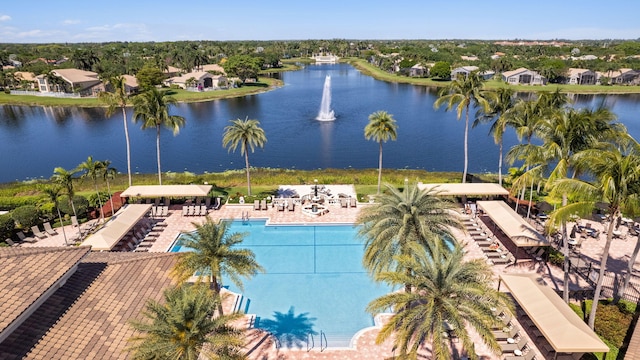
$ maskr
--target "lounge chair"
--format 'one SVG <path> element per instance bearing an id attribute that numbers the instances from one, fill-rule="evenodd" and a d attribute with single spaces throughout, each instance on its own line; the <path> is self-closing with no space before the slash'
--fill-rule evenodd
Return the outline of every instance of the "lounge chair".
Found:
<path id="1" fill-rule="evenodd" d="M 182 216 L 187 216 L 188 214 L 188 206 L 184 205 L 183 204 L 182 211 Z"/>
<path id="2" fill-rule="evenodd" d="M 46 238 L 47 236 L 47 234 L 41 231 L 40 230 L 38 226 L 36 225 L 37 226 L 32 226 L 31 229 L 34 235 L 39 238 L 42 239 Z"/>
<path id="3" fill-rule="evenodd" d="M 513 338 L 518 334 L 519 330 L 518 326 L 513 326 L 512 328 L 507 331 L 503 331 L 507 329 L 492 331 L 492 332 L 496 340 L 505 340 L 509 338 Z"/>
<path id="4" fill-rule="evenodd" d="M 342 199 L 341 197 L 340 202 L 342 208 L 346 208 L 348 207 L 348 203 L 347 199 L 343 198 Z"/>
<path id="5" fill-rule="evenodd" d="M 33 243 L 37 242 L 37 239 L 32 237 L 28 237 L 21 231 L 20 230 L 17 234 L 17 235 L 20 240 L 20 241 L 25 242 Z"/>
<path id="6" fill-rule="evenodd" d="M 356 207 L 357 205 L 357 199 L 355 197 L 351 197 L 350 200 L 350 207 Z"/>
<path id="7" fill-rule="evenodd" d="M 14 243 L 10 238 L 6 238 L 8 239 L 5 239 L 5 242 L 9 245 L 13 247 L 15 246 L 19 246 L 19 244 L 18 243 Z"/>
<path id="8" fill-rule="evenodd" d="M 267 204 L 265 199 L 264 199 L 260 201 L 261 206 L 261 210 L 268 210 Z"/>
<path id="9" fill-rule="evenodd" d="M 200 205 L 200 216 L 206 216 L 207 214 L 207 209 L 206 205 Z"/>
<path id="10" fill-rule="evenodd" d="M 535 357 L 535 352 L 531 350 L 530 349 L 527 353 L 522 356 L 507 356 L 503 359 L 508 360 L 533 360 Z"/>
<path id="11" fill-rule="evenodd" d="M 50 226 L 52 225 L 48 222 L 47 222 L 43 224 L 45 231 L 45 232 L 50 235 L 55 235 L 58 233 Z"/>
<path id="12" fill-rule="evenodd" d="M 294 211 L 295 209 L 295 204 L 293 200 L 291 200 L 288 204 L 288 210 L 290 211 Z"/>
<path id="13" fill-rule="evenodd" d="M 189 206 L 189 212 L 190 216 L 199 216 L 200 214 L 200 207 L 198 206 L 193 205 Z"/>
<path id="14" fill-rule="evenodd" d="M 261 209 L 260 200 L 254 200 L 254 210 L 259 210 Z"/>
<path id="15" fill-rule="evenodd" d="M 285 207 L 284 202 L 279 202 L 277 206 L 278 206 L 278 211 L 284 211 L 285 209 Z"/>
<path id="16" fill-rule="evenodd" d="M 522 337 L 515 343 L 506 343 L 500 344 L 501 347 L 503 352 L 514 352 L 515 350 L 519 350 L 521 351 L 527 345 L 527 341 L 526 338 Z"/>
<path id="17" fill-rule="evenodd" d="M 168 211 L 169 207 L 166 205 L 164 206 L 162 206 L 162 210 L 161 215 L 163 217 L 167 217 L 168 215 Z"/>

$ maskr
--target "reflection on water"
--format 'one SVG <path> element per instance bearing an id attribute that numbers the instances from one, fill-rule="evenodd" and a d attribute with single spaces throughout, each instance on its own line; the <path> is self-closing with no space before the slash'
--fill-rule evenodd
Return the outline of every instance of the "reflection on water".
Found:
<path id="1" fill-rule="evenodd" d="M 251 156 L 252 166 L 308 169 L 327 168 L 378 168 L 378 144 L 363 137 L 363 130 L 371 113 L 380 110 L 388 111 L 398 122 L 398 140 L 384 144 L 384 166 L 388 168 L 405 168 L 447 171 L 462 171 L 464 121 L 456 121 L 456 113 L 432 109 L 439 89 L 427 87 L 383 82 L 364 75 L 347 64 L 325 64 L 321 66 L 310 65 L 299 71 L 280 74 L 285 86 L 264 93 L 232 99 L 177 105 L 171 113 L 186 117 L 186 125 L 176 137 L 164 129 L 161 135 L 161 154 L 163 171 L 213 172 L 243 168 L 242 156 L 222 148 L 222 136 L 229 120 L 248 117 L 260 121 L 268 140 L 264 149 L 257 149 Z M 114 167 L 121 170 L 126 169 L 125 144 L 121 113 L 117 111 L 110 118 L 106 117 L 104 108 L 83 108 L 24 106 L 0 106 L 0 154 L 7 154 L 0 161 L 0 181 L 21 180 L 34 177 L 50 177 L 55 166 L 73 168 L 90 155 L 99 160 L 111 160 Z M 634 137 L 640 138 L 640 123 L 636 119 L 640 109 L 640 94 L 625 95 L 571 95 L 576 107 L 594 107 L 603 102 L 612 109 Z M 471 172 L 497 171 L 498 150 L 488 132 L 488 125 L 482 125 L 469 131 L 469 168 Z M 127 108 L 131 141 L 132 167 L 135 171 L 151 173 L 155 171 L 155 130 L 142 131 L 139 124 L 131 124 L 132 108 Z M 335 122 L 319 122 L 314 120 L 321 97 L 324 80 L 328 74 L 332 79 L 332 107 L 339 116 Z M 515 134 L 509 130 L 504 138 L 506 149 L 517 143 Z M 531 94 L 517 94 L 525 98 Z"/>

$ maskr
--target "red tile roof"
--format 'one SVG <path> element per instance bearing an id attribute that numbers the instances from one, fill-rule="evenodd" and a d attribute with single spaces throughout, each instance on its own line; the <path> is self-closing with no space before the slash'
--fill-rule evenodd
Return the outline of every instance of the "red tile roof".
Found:
<path id="1" fill-rule="evenodd" d="M 44 303 L 17 329 L 0 345 L 0 359 L 123 359 L 129 356 L 124 350 L 127 346 L 127 339 L 135 333 L 127 323 L 130 319 L 139 317 L 147 299 L 161 300 L 164 289 L 173 283 L 168 275 L 176 260 L 175 254 L 169 253 L 91 253 L 78 265 L 78 269 L 61 288 L 57 291 Z"/>

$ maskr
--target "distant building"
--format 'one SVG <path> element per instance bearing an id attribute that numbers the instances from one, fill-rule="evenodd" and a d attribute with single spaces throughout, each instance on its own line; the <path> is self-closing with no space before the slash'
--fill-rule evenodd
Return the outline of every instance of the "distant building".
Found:
<path id="1" fill-rule="evenodd" d="M 465 78 L 469 75 L 468 74 L 475 71 L 479 71 L 479 68 L 476 66 L 462 66 L 464 67 L 459 67 L 452 70 L 451 73 L 451 78 L 454 79 L 460 74 L 462 74 Z M 495 72 L 491 70 L 486 70 L 488 71 L 479 72 L 479 74 L 484 80 L 488 80 L 492 78 L 495 74 Z"/>
<path id="2" fill-rule="evenodd" d="M 339 59 L 340 58 L 336 56 L 331 54 L 327 54 L 329 55 L 317 55 L 311 58 L 314 59 L 316 63 L 337 63 Z"/>
<path id="3" fill-rule="evenodd" d="M 55 92 L 76 93 L 82 96 L 95 96 L 100 92 L 105 90 L 104 85 L 95 72 L 76 69 L 58 69 L 52 71 L 53 74 L 63 80 L 64 84 L 54 84 L 50 83 L 46 75 L 39 75 L 36 77 L 38 81 L 38 85 L 40 92 Z"/>
<path id="4" fill-rule="evenodd" d="M 509 84 L 516 85 L 546 85 L 547 79 L 535 71 L 524 68 L 518 68 L 518 69 L 502 73 L 502 79 Z"/>
<path id="5" fill-rule="evenodd" d="M 597 76 L 596 72 L 587 69 L 573 68 L 569 68 L 567 74 L 567 84 L 590 85 L 595 85 L 597 81 Z"/>
<path id="6" fill-rule="evenodd" d="M 184 89 L 193 89 L 202 90 L 223 88 L 228 86 L 228 81 L 226 76 L 222 75 L 214 75 L 205 71 L 195 71 L 193 72 L 187 73 L 180 76 L 170 78 L 164 81 L 164 84 L 168 86 L 172 85 L 176 85 Z"/>
<path id="7" fill-rule="evenodd" d="M 598 72 L 598 79 L 605 77 L 609 79 L 609 84 L 616 84 L 620 85 L 629 84 L 639 84 L 640 82 L 639 75 L 640 77 L 640 72 L 632 69 L 627 68 L 623 68 L 616 71 Z"/>

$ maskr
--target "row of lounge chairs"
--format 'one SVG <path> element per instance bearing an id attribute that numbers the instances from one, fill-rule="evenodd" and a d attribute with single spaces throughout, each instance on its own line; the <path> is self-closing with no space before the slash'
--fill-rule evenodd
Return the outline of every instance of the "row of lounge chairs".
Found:
<path id="1" fill-rule="evenodd" d="M 258 211 L 261 210 L 268 210 L 268 206 L 266 200 L 262 199 L 264 200 L 254 200 L 254 210 Z"/>
<path id="2" fill-rule="evenodd" d="M 184 205 L 182 208 L 182 216 L 205 216 L 209 213 L 208 212 L 206 205 L 202 205 L 198 206 L 194 205 Z"/>
<path id="3" fill-rule="evenodd" d="M 502 350 L 505 360 L 531 360 L 535 358 L 535 352 L 529 347 L 527 338 L 521 334 L 519 326 L 513 322 L 513 316 L 508 312 L 504 311 L 497 316 L 498 320 L 492 332 Z"/>
<path id="4" fill-rule="evenodd" d="M 350 197 L 348 198 L 340 198 L 340 204 L 342 208 L 354 207 L 354 209 L 357 205 L 357 199 L 354 197 Z"/>
<path id="5" fill-rule="evenodd" d="M 462 221 L 467 231 L 482 250 L 487 261 L 492 264 L 509 264 L 515 262 L 515 258 L 495 237 L 490 230 L 486 228 L 482 222 L 476 218 L 469 218 Z"/>
<path id="6" fill-rule="evenodd" d="M 169 207 L 167 206 L 153 206 L 151 209 L 151 216 L 154 217 L 167 217 L 169 214 Z"/>
<path id="7" fill-rule="evenodd" d="M 31 227 L 31 230 L 34 236 L 28 236 L 24 234 L 24 232 L 20 231 L 17 233 L 18 239 L 19 237 L 20 242 L 34 243 L 41 239 L 47 238 L 50 235 L 56 235 L 57 233 L 51 226 L 49 222 L 43 224 L 44 230 L 45 231 L 41 231 L 37 225 Z M 6 239 L 5 242 L 10 245 L 16 246 L 20 244 L 15 243 L 10 239 Z"/>
<path id="8" fill-rule="evenodd" d="M 144 237 L 137 245 L 133 251 L 136 252 L 148 252 L 150 248 L 154 245 L 155 242 L 159 237 L 161 233 L 167 225 L 166 223 L 162 222 L 155 222 L 150 230 Z"/>

